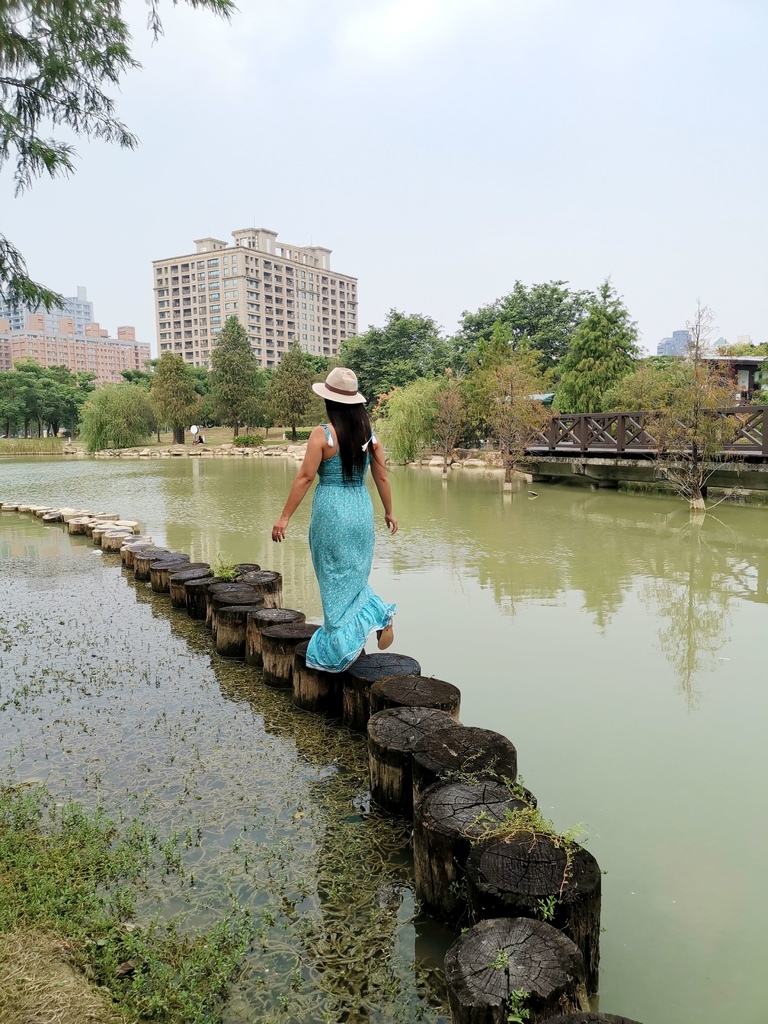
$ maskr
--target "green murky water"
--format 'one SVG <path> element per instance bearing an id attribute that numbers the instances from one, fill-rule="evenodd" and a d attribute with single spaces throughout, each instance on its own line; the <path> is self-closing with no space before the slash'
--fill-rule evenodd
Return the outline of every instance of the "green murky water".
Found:
<path id="1" fill-rule="evenodd" d="M 385 599 L 399 602 L 395 650 L 418 657 L 425 673 L 455 682 L 462 690 L 462 721 L 505 732 L 518 746 L 521 775 L 559 826 L 585 821 L 604 879 L 600 1008 L 651 1024 L 762 1024 L 765 1018 L 761 974 L 768 950 L 763 923 L 768 827 L 762 794 L 768 761 L 763 734 L 768 708 L 768 510 L 722 505 L 698 527 L 673 498 L 539 486 L 502 496 L 499 480 L 468 471 L 445 484 L 427 470 L 394 470 L 393 483 L 401 533 L 378 538 L 372 583 Z M 210 920 L 233 894 L 254 909 L 260 933 L 228 1010 L 227 1021 L 440 1021 L 445 1015 L 439 966 L 449 935 L 414 914 L 407 830 L 368 808 L 364 745 L 345 731 L 294 710 L 287 695 L 266 690 L 251 669 L 216 658 L 206 630 L 124 575 L 118 561 L 40 521 L 7 513 L 0 516 L 0 586 L 4 615 L 0 625 L 0 757 L 7 773 L 150 818 L 184 838 L 184 876 L 162 887 L 169 911 L 183 911 L 192 925 Z M 199 559 L 249 560 L 284 573 L 285 603 L 318 617 L 320 606 L 306 547 L 309 505 L 297 512 L 284 546 L 273 546 L 268 535 L 297 467 L 292 461 L 243 460 L 108 462 L 7 461 L 0 463 L 0 497 L 113 510 L 141 520 L 146 533 Z"/>

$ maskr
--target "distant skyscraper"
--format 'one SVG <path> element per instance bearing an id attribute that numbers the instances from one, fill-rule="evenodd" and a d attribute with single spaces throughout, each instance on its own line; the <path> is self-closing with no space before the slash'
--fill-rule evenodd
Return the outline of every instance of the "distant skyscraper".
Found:
<path id="1" fill-rule="evenodd" d="M 668 337 L 661 340 L 657 346 L 657 355 L 672 355 L 677 356 L 686 354 L 691 340 L 690 332 L 686 330 L 678 330 L 673 332 L 672 337 Z"/>
<path id="2" fill-rule="evenodd" d="M 40 313 L 45 317 L 44 328 L 47 334 L 55 334 L 58 329 L 60 318 L 71 318 L 74 322 L 76 335 L 84 335 L 86 324 L 94 322 L 94 314 L 93 303 L 87 300 L 87 288 L 78 285 L 76 296 L 65 297 L 63 307 L 53 307 L 47 312 L 43 306 L 32 309 L 0 300 L 0 319 L 6 319 L 10 322 L 11 330 L 22 330 L 26 325 L 27 317 L 32 313 Z"/>

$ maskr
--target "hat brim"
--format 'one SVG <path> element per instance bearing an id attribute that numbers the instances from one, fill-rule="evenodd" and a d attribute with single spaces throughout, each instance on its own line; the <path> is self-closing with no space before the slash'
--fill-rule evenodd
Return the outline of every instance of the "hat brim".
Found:
<path id="1" fill-rule="evenodd" d="M 324 383 L 312 383 L 312 390 L 323 399 L 341 404 L 365 404 L 367 399 L 359 392 L 352 394 L 348 393 L 344 394 L 337 391 L 333 391 Z"/>

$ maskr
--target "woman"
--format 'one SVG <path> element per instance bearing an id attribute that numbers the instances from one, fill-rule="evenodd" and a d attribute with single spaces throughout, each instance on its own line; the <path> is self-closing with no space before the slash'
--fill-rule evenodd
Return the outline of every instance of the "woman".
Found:
<path id="1" fill-rule="evenodd" d="M 323 627 L 311 637 L 306 656 L 307 666 L 326 671 L 342 672 L 360 655 L 371 632 L 377 631 L 379 649 L 386 649 L 393 641 L 392 619 L 397 606 L 385 603 L 368 586 L 374 547 L 373 507 L 364 481 L 369 466 L 384 509 L 385 523 L 393 535 L 399 526 L 392 512 L 392 500 L 383 450 L 371 430 L 364 397 L 359 393 L 356 375 L 349 368 L 333 368 L 323 384 L 312 384 L 313 390 L 325 400 L 329 423 L 314 428 L 310 436 L 304 460 L 291 489 L 282 513 L 272 529 L 272 540 L 282 542 L 290 519 L 302 501 L 316 475 L 320 478 L 314 493 L 309 534 L 310 551 L 319 586 L 324 616 Z"/>

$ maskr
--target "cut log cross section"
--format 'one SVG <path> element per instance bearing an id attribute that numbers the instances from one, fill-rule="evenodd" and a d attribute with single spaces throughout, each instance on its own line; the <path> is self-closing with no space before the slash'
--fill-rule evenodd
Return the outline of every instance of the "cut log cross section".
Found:
<path id="1" fill-rule="evenodd" d="M 264 598 L 264 608 L 282 608 L 283 602 L 283 582 L 282 575 L 277 572 L 263 570 L 259 571 L 249 571 L 244 573 L 238 578 L 238 582 L 246 584 L 252 587 Z"/>
<path id="2" fill-rule="evenodd" d="M 414 805 L 426 788 L 441 778 L 459 776 L 505 780 L 515 783 L 517 776 L 517 754 L 515 746 L 502 734 L 489 730 L 455 724 L 443 731 L 430 734 L 413 752 L 413 767 Z"/>
<path id="3" fill-rule="evenodd" d="M 205 620 L 206 616 L 208 588 L 211 582 L 211 577 L 189 580 L 184 582 L 183 586 L 185 595 L 185 601 L 187 613 L 190 618 L 197 620 Z"/>
<path id="4" fill-rule="evenodd" d="M 421 674 L 421 665 L 412 657 L 386 652 L 388 653 L 362 654 L 343 674 L 343 720 L 345 725 L 357 731 L 365 732 L 370 715 L 370 688 L 378 681 L 395 676 Z"/>
<path id="5" fill-rule="evenodd" d="M 246 639 L 246 629 L 249 614 L 260 609 L 262 600 L 261 595 L 254 594 L 255 602 L 247 605 L 229 604 L 223 604 L 216 609 L 216 652 L 223 657 L 244 658 Z"/>
<path id="6" fill-rule="evenodd" d="M 453 721 L 445 711 L 432 708 L 416 707 L 393 707 L 373 714 L 368 723 L 369 767 L 372 799 L 378 804 L 394 813 L 411 818 L 413 812 L 412 751 L 428 734 L 451 725 Z M 371 696 L 379 686 L 378 682 L 371 690 Z"/>
<path id="7" fill-rule="evenodd" d="M 547 921 L 574 941 L 581 951 L 584 961 L 588 994 L 596 993 L 598 986 L 601 890 L 601 872 L 596 860 L 587 850 L 575 843 L 571 844 L 568 851 L 551 836 L 523 834 L 482 842 L 473 848 L 468 858 L 466 871 L 468 902 L 474 919 L 521 916 L 542 919 L 547 907 Z"/>
<path id="8" fill-rule="evenodd" d="M 246 631 L 245 660 L 247 664 L 258 667 L 262 667 L 261 640 L 261 630 L 276 625 L 295 623 L 302 623 L 306 620 L 304 613 L 296 610 L 265 607 L 248 615 Z"/>
<path id="9" fill-rule="evenodd" d="M 372 715 L 388 708 L 407 707 L 433 708 L 447 713 L 458 722 L 460 705 L 460 691 L 455 685 L 435 678 L 416 674 L 410 674 L 383 679 L 375 683 L 370 689 L 370 711 Z"/>
<path id="10" fill-rule="evenodd" d="M 441 781 L 429 787 L 414 808 L 413 848 L 416 897 L 433 916 L 448 923 L 457 924 L 468 920 L 465 871 L 472 844 L 487 835 L 512 812 L 528 808 L 530 802 L 517 796 L 503 783 L 495 781 Z"/>
<path id="11" fill-rule="evenodd" d="M 263 608 L 263 597 L 250 587 L 244 585 L 240 588 L 226 591 L 219 591 L 209 592 L 209 604 L 211 608 L 211 630 L 213 638 L 217 639 L 219 622 L 219 612 L 229 606 L 249 606 L 249 611 L 254 611 Z M 244 656 L 245 634 L 246 619 L 243 623 L 243 653 L 239 656 Z"/>
<path id="12" fill-rule="evenodd" d="M 213 575 L 209 565 L 205 563 L 197 563 L 197 568 L 189 568 L 178 573 L 174 573 L 169 576 L 169 592 L 172 606 L 178 608 L 186 608 L 186 594 L 184 584 L 193 580 L 210 579 Z"/>
<path id="13" fill-rule="evenodd" d="M 618 1016 L 610 1014 L 596 1013 L 575 1013 L 573 1014 L 562 1015 L 552 1018 L 548 1018 L 547 1024 L 640 1024 L 638 1022 L 622 1016 Z"/>
<path id="14" fill-rule="evenodd" d="M 510 1010 L 509 1001 L 510 993 L 523 991 L 528 994 L 516 1008 L 529 1010 L 528 1023 L 533 1024 L 549 1019 L 556 1013 L 588 1010 L 581 955 L 575 944 L 551 926 L 536 920 L 521 918 L 483 921 L 460 936 L 445 956 L 446 981 L 453 1024 L 506 1024 Z"/>
<path id="15" fill-rule="evenodd" d="M 150 564 L 150 574 L 151 588 L 154 593 L 163 594 L 169 593 L 170 585 L 170 577 L 177 572 L 203 567 L 203 563 L 191 563 L 187 558 L 183 559 L 178 557 L 158 560 Z"/>

